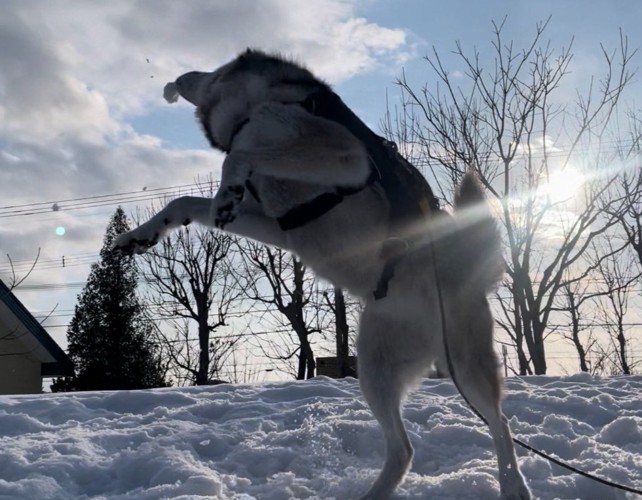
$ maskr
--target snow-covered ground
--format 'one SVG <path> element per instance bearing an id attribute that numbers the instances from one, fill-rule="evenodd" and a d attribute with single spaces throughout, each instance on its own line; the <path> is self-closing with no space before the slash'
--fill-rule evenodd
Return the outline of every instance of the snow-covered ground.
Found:
<path id="1" fill-rule="evenodd" d="M 294 498 L 351 499 L 364 492 L 377 473 L 382 461 L 382 442 L 377 426 L 360 395 L 356 380 L 337 381 L 321 377 L 310 381 L 253 385 L 202 387 L 125 392 L 87 393 L 0 397 L 0 498 L 41 499 L 107 498 L 112 499 L 199 498 L 282 500 Z M 508 380 L 504 407 L 514 433 L 525 441 L 583 469 L 637 488 L 642 488 L 642 376 L 597 379 L 580 375 L 569 377 L 532 377 Z M 470 412 L 449 381 L 427 380 L 405 405 L 405 416 L 416 452 L 413 468 L 397 492 L 398 499 L 492 499 L 498 496 L 495 459 L 490 439 L 483 424 Z M 535 496 L 542 499 L 617 499 L 634 498 L 553 466 L 519 449 L 521 467 Z"/>

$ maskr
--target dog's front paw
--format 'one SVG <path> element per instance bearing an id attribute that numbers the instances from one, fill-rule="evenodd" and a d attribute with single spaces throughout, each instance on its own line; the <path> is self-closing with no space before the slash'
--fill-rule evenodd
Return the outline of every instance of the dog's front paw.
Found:
<path id="1" fill-rule="evenodd" d="M 245 192 L 245 187 L 242 185 L 233 185 L 220 189 L 215 198 L 215 205 L 214 224 L 217 228 L 222 229 L 228 224 L 234 221 L 238 213 L 238 207 L 242 200 Z"/>
<path id="2" fill-rule="evenodd" d="M 159 233 L 154 233 L 147 235 L 140 233 L 138 230 L 134 230 L 120 235 L 116 238 L 112 248 L 114 252 L 126 254 L 126 255 L 141 254 L 145 252 L 157 243 L 159 238 Z"/>
<path id="3" fill-rule="evenodd" d="M 226 227 L 225 226 L 234 221 L 236 215 L 233 204 L 228 204 L 224 206 L 217 209 L 217 213 L 214 219 L 214 226 L 222 230 Z"/>

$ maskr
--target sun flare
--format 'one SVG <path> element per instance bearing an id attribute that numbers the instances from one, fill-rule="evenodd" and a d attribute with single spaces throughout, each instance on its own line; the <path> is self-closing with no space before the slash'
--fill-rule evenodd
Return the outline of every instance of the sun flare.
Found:
<path id="1" fill-rule="evenodd" d="M 575 167 L 570 166 L 562 170 L 558 170 L 549 175 L 548 181 L 540 187 L 541 193 L 548 197 L 552 203 L 559 203 L 567 201 L 575 196 L 585 182 L 585 176 Z"/>

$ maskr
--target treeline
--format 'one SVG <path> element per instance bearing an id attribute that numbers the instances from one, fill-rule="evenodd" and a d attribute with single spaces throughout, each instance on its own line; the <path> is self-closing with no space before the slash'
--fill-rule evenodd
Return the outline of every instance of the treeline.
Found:
<path id="1" fill-rule="evenodd" d="M 640 275 L 642 271 L 642 109 L 633 107 L 629 93 L 634 84 L 637 51 L 630 48 L 626 37 L 621 32 L 619 46 L 612 48 L 596 44 L 596 61 L 601 58 L 601 72 L 583 80 L 574 79 L 572 41 L 558 50 L 544 35 L 548 22 L 537 24 L 530 44 L 520 48 L 504 36 L 504 23 L 493 25 L 493 39 L 483 48 L 465 48 L 459 42 L 446 57 L 436 49 L 425 57 L 425 71 L 419 84 L 406 74 L 397 82 L 401 93 L 400 105 L 390 109 L 383 123 L 384 130 L 420 168 L 445 201 L 452 199 L 453 188 L 469 167 L 477 170 L 493 205 L 505 238 L 506 279 L 495 295 L 497 324 L 505 345 L 516 354 L 516 362 L 509 369 L 518 374 L 546 374 L 549 366 L 547 348 L 555 341 L 561 341 L 577 353 L 577 364 L 566 369 L 608 374 L 631 373 L 640 366 L 633 353 L 641 348 L 640 339 Z"/>
<path id="2" fill-rule="evenodd" d="M 336 346 L 343 374 L 351 374 L 346 360 L 352 351 L 358 301 L 345 299 L 341 291 L 317 282 L 301 263 L 286 252 L 196 226 L 175 233 L 144 255 L 133 257 L 113 252 L 111 247 L 115 237 L 131 228 L 120 206 L 109 222 L 98 262 L 92 266 L 86 285 L 80 294 L 67 334 L 69 355 L 76 366 L 76 376 L 56 379 L 51 387 L 53 391 L 138 389 L 171 385 L 203 385 L 222 381 L 239 382 L 262 380 L 266 371 L 280 371 L 299 380 L 316 375 L 315 358 L 319 352 L 329 354 L 329 346 Z"/>

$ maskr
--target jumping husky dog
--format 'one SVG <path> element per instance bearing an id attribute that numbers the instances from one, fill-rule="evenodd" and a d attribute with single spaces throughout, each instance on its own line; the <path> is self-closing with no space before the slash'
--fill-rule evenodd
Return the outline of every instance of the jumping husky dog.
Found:
<path id="1" fill-rule="evenodd" d="M 174 200 L 146 223 L 116 239 L 115 248 L 128 253 L 141 253 L 158 242 L 169 230 L 193 222 L 211 226 L 293 252 L 319 276 L 363 299 L 365 305 L 361 318 L 358 342 L 358 375 L 363 394 L 382 429 L 385 440 L 385 463 L 378 477 L 363 499 L 389 498 L 410 467 L 413 451 L 401 415 L 401 405 L 407 394 L 433 364 L 452 376 L 463 395 L 487 422 L 496 448 L 501 499 L 531 499 L 530 493 L 519 470 L 507 421 L 500 409 L 501 381 L 492 342 L 493 320 L 486 295 L 498 283 L 503 271 L 498 232 L 473 173 L 465 175 L 456 196 L 454 216 L 442 211 L 424 178 L 398 154 L 393 144 L 374 134 L 325 84 L 304 68 L 281 57 L 250 49 L 213 72 L 189 72 L 165 87 L 165 99 L 173 102 L 179 95 L 196 106 L 196 115 L 211 145 L 226 153 L 219 190 L 213 199 L 186 196 Z"/>

